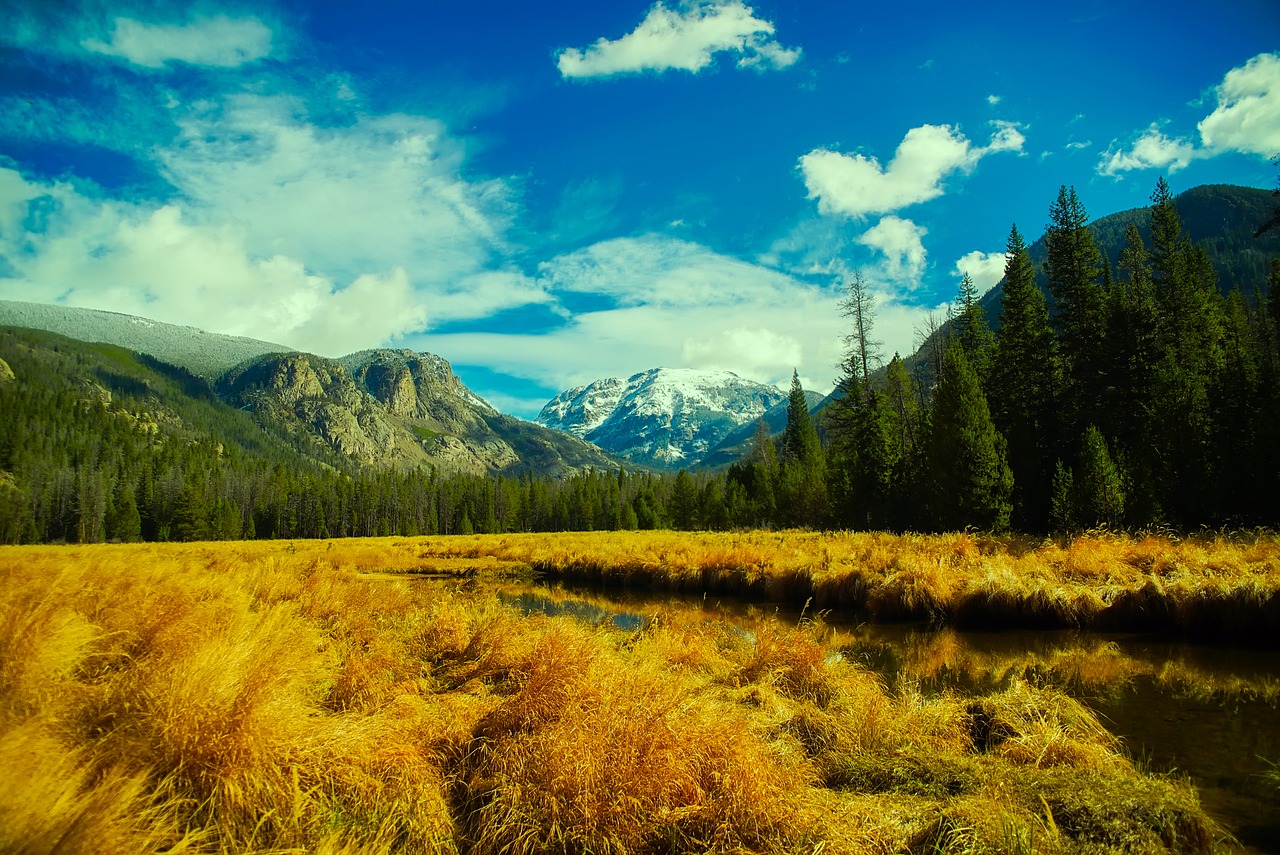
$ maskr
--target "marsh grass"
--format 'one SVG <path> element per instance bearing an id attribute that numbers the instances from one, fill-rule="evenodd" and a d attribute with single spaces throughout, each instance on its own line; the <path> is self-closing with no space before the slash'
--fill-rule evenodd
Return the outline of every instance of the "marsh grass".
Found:
<path id="1" fill-rule="evenodd" d="M 638 633 L 519 613 L 477 585 L 420 585 L 365 576 L 384 568 L 415 572 L 482 561 L 500 567 L 551 560 L 574 566 L 608 567 L 583 541 L 515 538 L 0 549 L 0 831 L 0 850 L 29 852 L 610 853 L 725 852 L 1208 852 L 1218 832 L 1187 783 L 1142 774 L 1090 713 L 1065 695 L 1022 681 L 981 697 L 925 693 L 909 678 L 888 684 L 840 653 L 847 639 L 815 619 L 787 625 L 763 613 L 738 630 L 678 611 L 658 611 Z M 838 568 L 841 553 L 808 534 L 798 539 L 630 543 L 631 568 L 699 578 L 740 575 L 749 586 L 777 576 L 796 586 L 812 550 L 828 548 L 828 568 Z M 919 590 L 933 590 L 934 576 L 983 559 L 988 545 L 962 537 L 931 556 L 898 565 Z M 888 549 L 873 539 L 859 549 Z"/>
<path id="2" fill-rule="evenodd" d="M 873 620 L 924 620 L 963 627 L 1081 628 L 1095 630 L 1153 631 L 1268 646 L 1280 645 L 1280 536 L 1265 532 L 1180 539 L 1152 534 L 1132 537 L 1099 531 L 1065 540 L 971 534 L 899 535 L 880 533 L 743 532 L 739 533 L 602 532 L 422 539 L 415 548 L 421 558 L 491 558 L 528 565 L 543 574 L 571 582 L 772 601 L 859 613 Z"/>

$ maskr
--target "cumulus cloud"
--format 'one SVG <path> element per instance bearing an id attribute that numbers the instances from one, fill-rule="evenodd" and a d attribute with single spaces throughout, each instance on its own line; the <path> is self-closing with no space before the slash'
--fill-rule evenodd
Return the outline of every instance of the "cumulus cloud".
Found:
<path id="1" fill-rule="evenodd" d="M 1253 57 L 1244 66 L 1230 70 L 1215 91 L 1218 103 L 1216 109 L 1198 124 L 1202 145 L 1213 151 L 1236 151 L 1270 157 L 1280 151 L 1280 53 L 1268 53 Z"/>
<path id="2" fill-rule="evenodd" d="M 1204 155 L 1204 151 L 1198 151 L 1190 141 L 1168 138 L 1157 125 L 1153 124 L 1126 149 L 1113 147 L 1104 153 L 1098 167 L 1098 173 L 1105 175 L 1114 175 L 1131 170 L 1152 168 L 1165 169 L 1172 173 L 1187 166 L 1195 159 Z"/>
<path id="3" fill-rule="evenodd" d="M 0 223 L 29 222 L 33 209 L 48 212 L 40 228 L 20 235 L 5 227 L 0 250 L 12 269 L 0 281 L 0 295 L 7 299 L 30 300 L 112 310 L 287 344 L 330 356 L 340 355 L 421 327 L 426 321 L 426 309 L 414 291 L 403 268 L 362 275 L 341 283 L 309 271 L 302 261 L 285 255 L 256 256 L 247 249 L 244 230 L 232 224 L 202 228 L 187 221 L 177 204 L 153 209 L 85 197 L 68 185 L 28 182 L 12 170 L 0 170 Z"/>
<path id="4" fill-rule="evenodd" d="M 997 152 L 1022 150 L 1025 138 L 1015 124 L 999 122 L 987 146 L 975 146 L 957 129 L 948 125 L 924 125 L 908 131 L 888 165 L 883 168 L 876 158 L 860 154 L 849 155 L 819 148 L 801 157 L 799 164 L 810 199 L 817 199 L 820 214 L 855 217 L 892 212 L 943 195 L 942 181 L 953 173 L 971 171 L 982 158 Z"/>
<path id="5" fill-rule="evenodd" d="M 911 289 L 918 285 L 925 268 L 926 254 L 922 239 L 927 234 L 927 230 L 911 221 L 891 215 L 885 217 L 875 226 L 860 236 L 858 242 L 879 251 L 884 257 L 883 275 L 895 285 Z"/>
<path id="6" fill-rule="evenodd" d="M 1101 157 L 1098 166 L 1099 174 L 1116 176 L 1131 170 L 1153 168 L 1174 171 L 1188 166 L 1193 160 L 1233 152 L 1271 157 L 1280 151 L 1280 53 L 1266 53 L 1254 57 L 1242 66 L 1229 70 L 1213 91 L 1216 102 L 1215 110 L 1197 124 L 1199 144 L 1191 137 L 1173 138 L 1165 135 L 1156 122 L 1127 146 L 1115 141 Z"/>
<path id="7" fill-rule="evenodd" d="M 80 43 L 86 50 L 124 59 L 136 65 L 152 68 L 160 68 L 170 61 L 195 65 L 230 68 L 258 61 L 270 54 L 273 35 L 271 29 L 254 17 L 235 18 L 219 15 L 179 24 L 152 24 L 125 17 L 115 17 L 109 38 L 87 38 Z"/>
<path id="8" fill-rule="evenodd" d="M 557 67 L 564 78 L 589 78 L 650 71 L 659 73 L 673 69 L 697 73 L 711 64 L 716 53 L 736 54 L 738 67 L 760 70 L 779 69 L 793 65 L 799 58 L 801 49 L 784 47 L 774 39 L 775 26 L 772 22 L 756 17 L 754 10 L 739 0 L 713 2 L 691 2 L 670 9 L 661 2 L 655 4 L 635 30 L 615 40 L 601 38 L 585 49 L 567 48 L 557 52 Z"/>
<path id="9" fill-rule="evenodd" d="M 996 285 L 1003 278 L 1006 261 L 1005 253 L 1001 252 L 988 253 L 976 250 L 968 253 L 956 261 L 953 274 L 957 276 L 969 275 L 980 295 L 984 294 Z"/>
<path id="10" fill-rule="evenodd" d="M 795 279 L 777 271 L 717 253 L 695 243 L 657 235 L 610 239 L 555 258 L 539 266 L 539 277 L 549 290 L 607 295 L 623 306 L 644 305 L 683 310 L 698 307 L 721 307 L 761 300 L 773 300 L 795 285 Z"/>

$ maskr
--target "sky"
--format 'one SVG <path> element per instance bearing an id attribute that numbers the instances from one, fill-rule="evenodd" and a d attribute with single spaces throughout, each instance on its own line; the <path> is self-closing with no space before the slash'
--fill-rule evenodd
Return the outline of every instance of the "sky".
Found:
<path id="1" fill-rule="evenodd" d="M 530 419 L 561 389 L 658 367 L 720 369 L 784 387 L 795 370 L 807 388 L 826 393 L 836 379 L 848 323 L 840 310 L 844 284 L 859 274 L 877 299 L 875 335 L 885 357 L 914 350 L 919 330 L 946 309 L 966 271 L 983 292 L 998 282 L 1012 224 L 1031 242 L 1042 233 L 1059 186 L 1074 186 L 1092 217 L 1144 205 L 1162 175 L 1176 192 L 1210 182 L 1275 188 L 1280 150 L 1280 3 L 1258 0 L 1013 4 L 597 0 L 181 2 L 154 0 L 0 0 L 0 298 L 103 309 L 261 339 L 330 357 L 383 345 L 436 353 L 451 361 L 461 380 L 504 412 Z"/>

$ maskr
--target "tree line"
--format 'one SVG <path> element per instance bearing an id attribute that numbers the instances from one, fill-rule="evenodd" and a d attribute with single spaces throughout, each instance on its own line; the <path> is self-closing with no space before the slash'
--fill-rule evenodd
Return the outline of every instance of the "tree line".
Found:
<path id="1" fill-rule="evenodd" d="M 1057 532 L 1096 527 L 1276 526 L 1280 515 L 1280 260 L 1273 261 L 1267 288 L 1221 291 L 1206 250 L 1189 241 L 1163 179 L 1152 195 L 1150 241 L 1131 224 L 1114 268 L 1097 248 L 1075 189 L 1063 187 L 1052 204 L 1046 235 L 1047 299 L 1017 226 L 1008 235 L 999 318 L 987 319 L 972 281 L 964 276 L 950 317 L 929 331 L 914 365 L 896 355 L 882 366 L 873 292 L 856 272 L 846 282 L 847 347 L 834 394 L 813 414 L 794 374 L 785 430 L 774 438 L 761 421 L 747 457 L 719 472 L 587 471 L 562 480 L 522 473 L 497 477 L 359 468 L 309 440 L 262 428 L 251 415 L 222 403 L 196 378 L 125 350 L 10 329 L 2 337 L 15 380 L 0 370 L 0 543 L 329 537 L 576 530 L 793 527 L 916 530 L 982 529 Z"/>

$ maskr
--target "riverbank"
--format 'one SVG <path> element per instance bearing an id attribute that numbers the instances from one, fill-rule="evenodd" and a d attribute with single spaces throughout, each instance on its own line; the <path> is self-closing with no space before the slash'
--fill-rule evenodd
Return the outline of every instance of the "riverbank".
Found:
<path id="1" fill-rule="evenodd" d="M 996 693 L 927 696 L 908 680 L 889 685 L 843 655 L 823 627 L 761 618 L 746 632 L 660 613 L 633 634 L 566 618 L 524 617 L 478 585 L 427 586 L 361 575 L 376 570 L 493 574 L 517 565 L 512 551 L 555 549 L 548 537 L 0 549 L 0 761 L 9 773 L 0 784 L 0 849 L 36 852 L 509 852 L 1210 852 L 1222 836 L 1186 782 L 1143 773 L 1088 709 L 1061 692 L 1020 681 Z"/>
<path id="2" fill-rule="evenodd" d="M 857 614 L 873 621 L 926 621 L 960 627 L 1072 628 L 1103 631 L 1144 631 L 1270 647 L 1280 645 L 1280 537 L 1271 532 L 1235 537 L 1185 538 L 1092 534 L 1064 540 L 974 534 L 922 535 L 784 532 L 715 533 L 621 532 L 425 539 L 419 553 L 444 559 L 489 557 L 527 564 L 547 575 L 575 583 L 753 599 Z"/>

